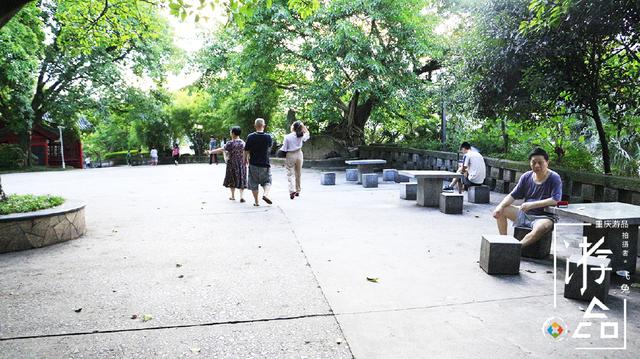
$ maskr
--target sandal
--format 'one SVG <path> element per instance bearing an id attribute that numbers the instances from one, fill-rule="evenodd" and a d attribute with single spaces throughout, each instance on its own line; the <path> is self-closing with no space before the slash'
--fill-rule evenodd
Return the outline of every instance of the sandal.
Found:
<path id="1" fill-rule="evenodd" d="M 272 203 L 272 201 L 268 198 L 265 196 L 262 197 L 262 198 L 266 203 L 271 205 Z"/>
<path id="2" fill-rule="evenodd" d="M 235 198 L 231 198 L 230 196 L 229 200 L 235 201 Z"/>
<path id="3" fill-rule="evenodd" d="M 295 196 L 298 197 L 299 197 L 299 192 L 295 192 Z"/>
<path id="4" fill-rule="evenodd" d="M 261 206 L 259 204 L 255 203 L 252 205 L 256 207 Z"/>
<path id="5" fill-rule="evenodd" d="M 240 203 L 245 203 L 246 202 L 242 197 L 240 200 Z"/>

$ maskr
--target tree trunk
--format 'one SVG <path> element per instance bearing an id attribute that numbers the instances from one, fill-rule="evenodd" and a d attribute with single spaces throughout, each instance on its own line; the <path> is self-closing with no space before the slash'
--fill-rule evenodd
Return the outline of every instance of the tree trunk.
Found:
<path id="1" fill-rule="evenodd" d="M 610 156 L 607 136 L 606 135 L 599 112 L 597 100 L 593 100 L 590 105 L 591 112 L 598 132 L 599 140 L 601 144 L 604 173 L 608 175 L 612 175 L 611 169 Z"/>
<path id="2" fill-rule="evenodd" d="M 2 0 L 0 3 L 0 29 L 16 14 L 28 3 L 32 0 Z"/>
<path id="3" fill-rule="evenodd" d="M 500 119 L 501 123 L 501 129 L 503 141 L 503 153 L 508 153 L 509 151 L 509 138 L 508 134 L 506 130 L 506 120 L 503 118 Z"/>
<path id="4" fill-rule="evenodd" d="M 7 199 L 7 197 L 4 191 L 3 190 L 1 181 L 1 177 L 0 180 L 0 201 L 6 201 Z"/>

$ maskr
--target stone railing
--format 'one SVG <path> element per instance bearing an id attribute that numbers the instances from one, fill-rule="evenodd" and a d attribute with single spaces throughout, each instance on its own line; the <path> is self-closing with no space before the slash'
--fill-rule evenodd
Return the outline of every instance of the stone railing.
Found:
<path id="1" fill-rule="evenodd" d="M 573 203 L 584 202 L 601 202 L 616 201 L 640 205 L 640 178 L 609 176 L 556 168 L 551 164 L 552 169 L 559 173 L 563 180 L 563 198 Z M 407 169 L 426 169 L 455 171 L 462 156 L 455 153 L 438 151 L 424 150 L 394 146 L 360 146 L 359 151 L 359 158 L 366 159 L 384 159 L 388 161 L 386 168 Z M 515 186 L 521 175 L 530 169 L 528 162 L 520 162 L 484 157 L 487 168 L 487 176 L 485 183 L 494 191 L 501 193 L 509 193 Z"/>

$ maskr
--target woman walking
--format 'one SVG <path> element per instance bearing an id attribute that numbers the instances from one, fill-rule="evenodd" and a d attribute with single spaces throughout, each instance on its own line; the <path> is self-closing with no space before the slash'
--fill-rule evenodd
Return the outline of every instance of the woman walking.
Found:
<path id="1" fill-rule="evenodd" d="M 180 152 L 179 148 L 178 143 L 174 143 L 174 145 L 172 151 L 172 155 L 174 159 L 174 164 L 177 166 L 179 162 Z"/>
<path id="2" fill-rule="evenodd" d="M 287 171 L 287 175 L 289 186 L 290 198 L 293 199 L 298 196 L 301 190 L 301 173 L 303 162 L 303 154 L 302 149 L 303 143 L 309 139 L 310 137 L 308 130 L 301 121 L 295 121 L 291 126 L 291 133 L 285 136 L 283 145 L 281 149 L 282 151 L 286 152 L 285 166 Z"/>
<path id="3" fill-rule="evenodd" d="M 235 126 L 230 129 L 231 140 L 225 143 L 224 148 L 223 146 L 210 152 L 213 156 L 227 151 L 228 155 L 225 177 L 223 183 L 224 186 L 230 189 L 231 195 L 230 200 L 235 200 L 235 190 L 239 189 L 241 203 L 245 202 L 243 195 L 244 190 L 247 186 L 247 169 L 244 163 L 244 149 L 245 145 L 244 141 L 240 139 L 241 131 L 241 127 Z"/>

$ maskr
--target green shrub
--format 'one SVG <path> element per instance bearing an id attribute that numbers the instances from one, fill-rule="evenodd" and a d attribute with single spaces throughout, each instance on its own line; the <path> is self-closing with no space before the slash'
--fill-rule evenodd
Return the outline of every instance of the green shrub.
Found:
<path id="1" fill-rule="evenodd" d="M 11 169 L 20 168 L 25 166 L 26 160 L 26 156 L 24 152 L 20 146 L 16 144 L 0 144 L 0 168 Z"/>
<path id="2" fill-rule="evenodd" d="M 16 213 L 30 212 L 53 207 L 58 206 L 64 203 L 64 199 L 60 197 L 48 195 L 22 195 L 12 194 L 14 195 L 9 195 L 6 201 L 0 201 L 0 215 Z"/>

